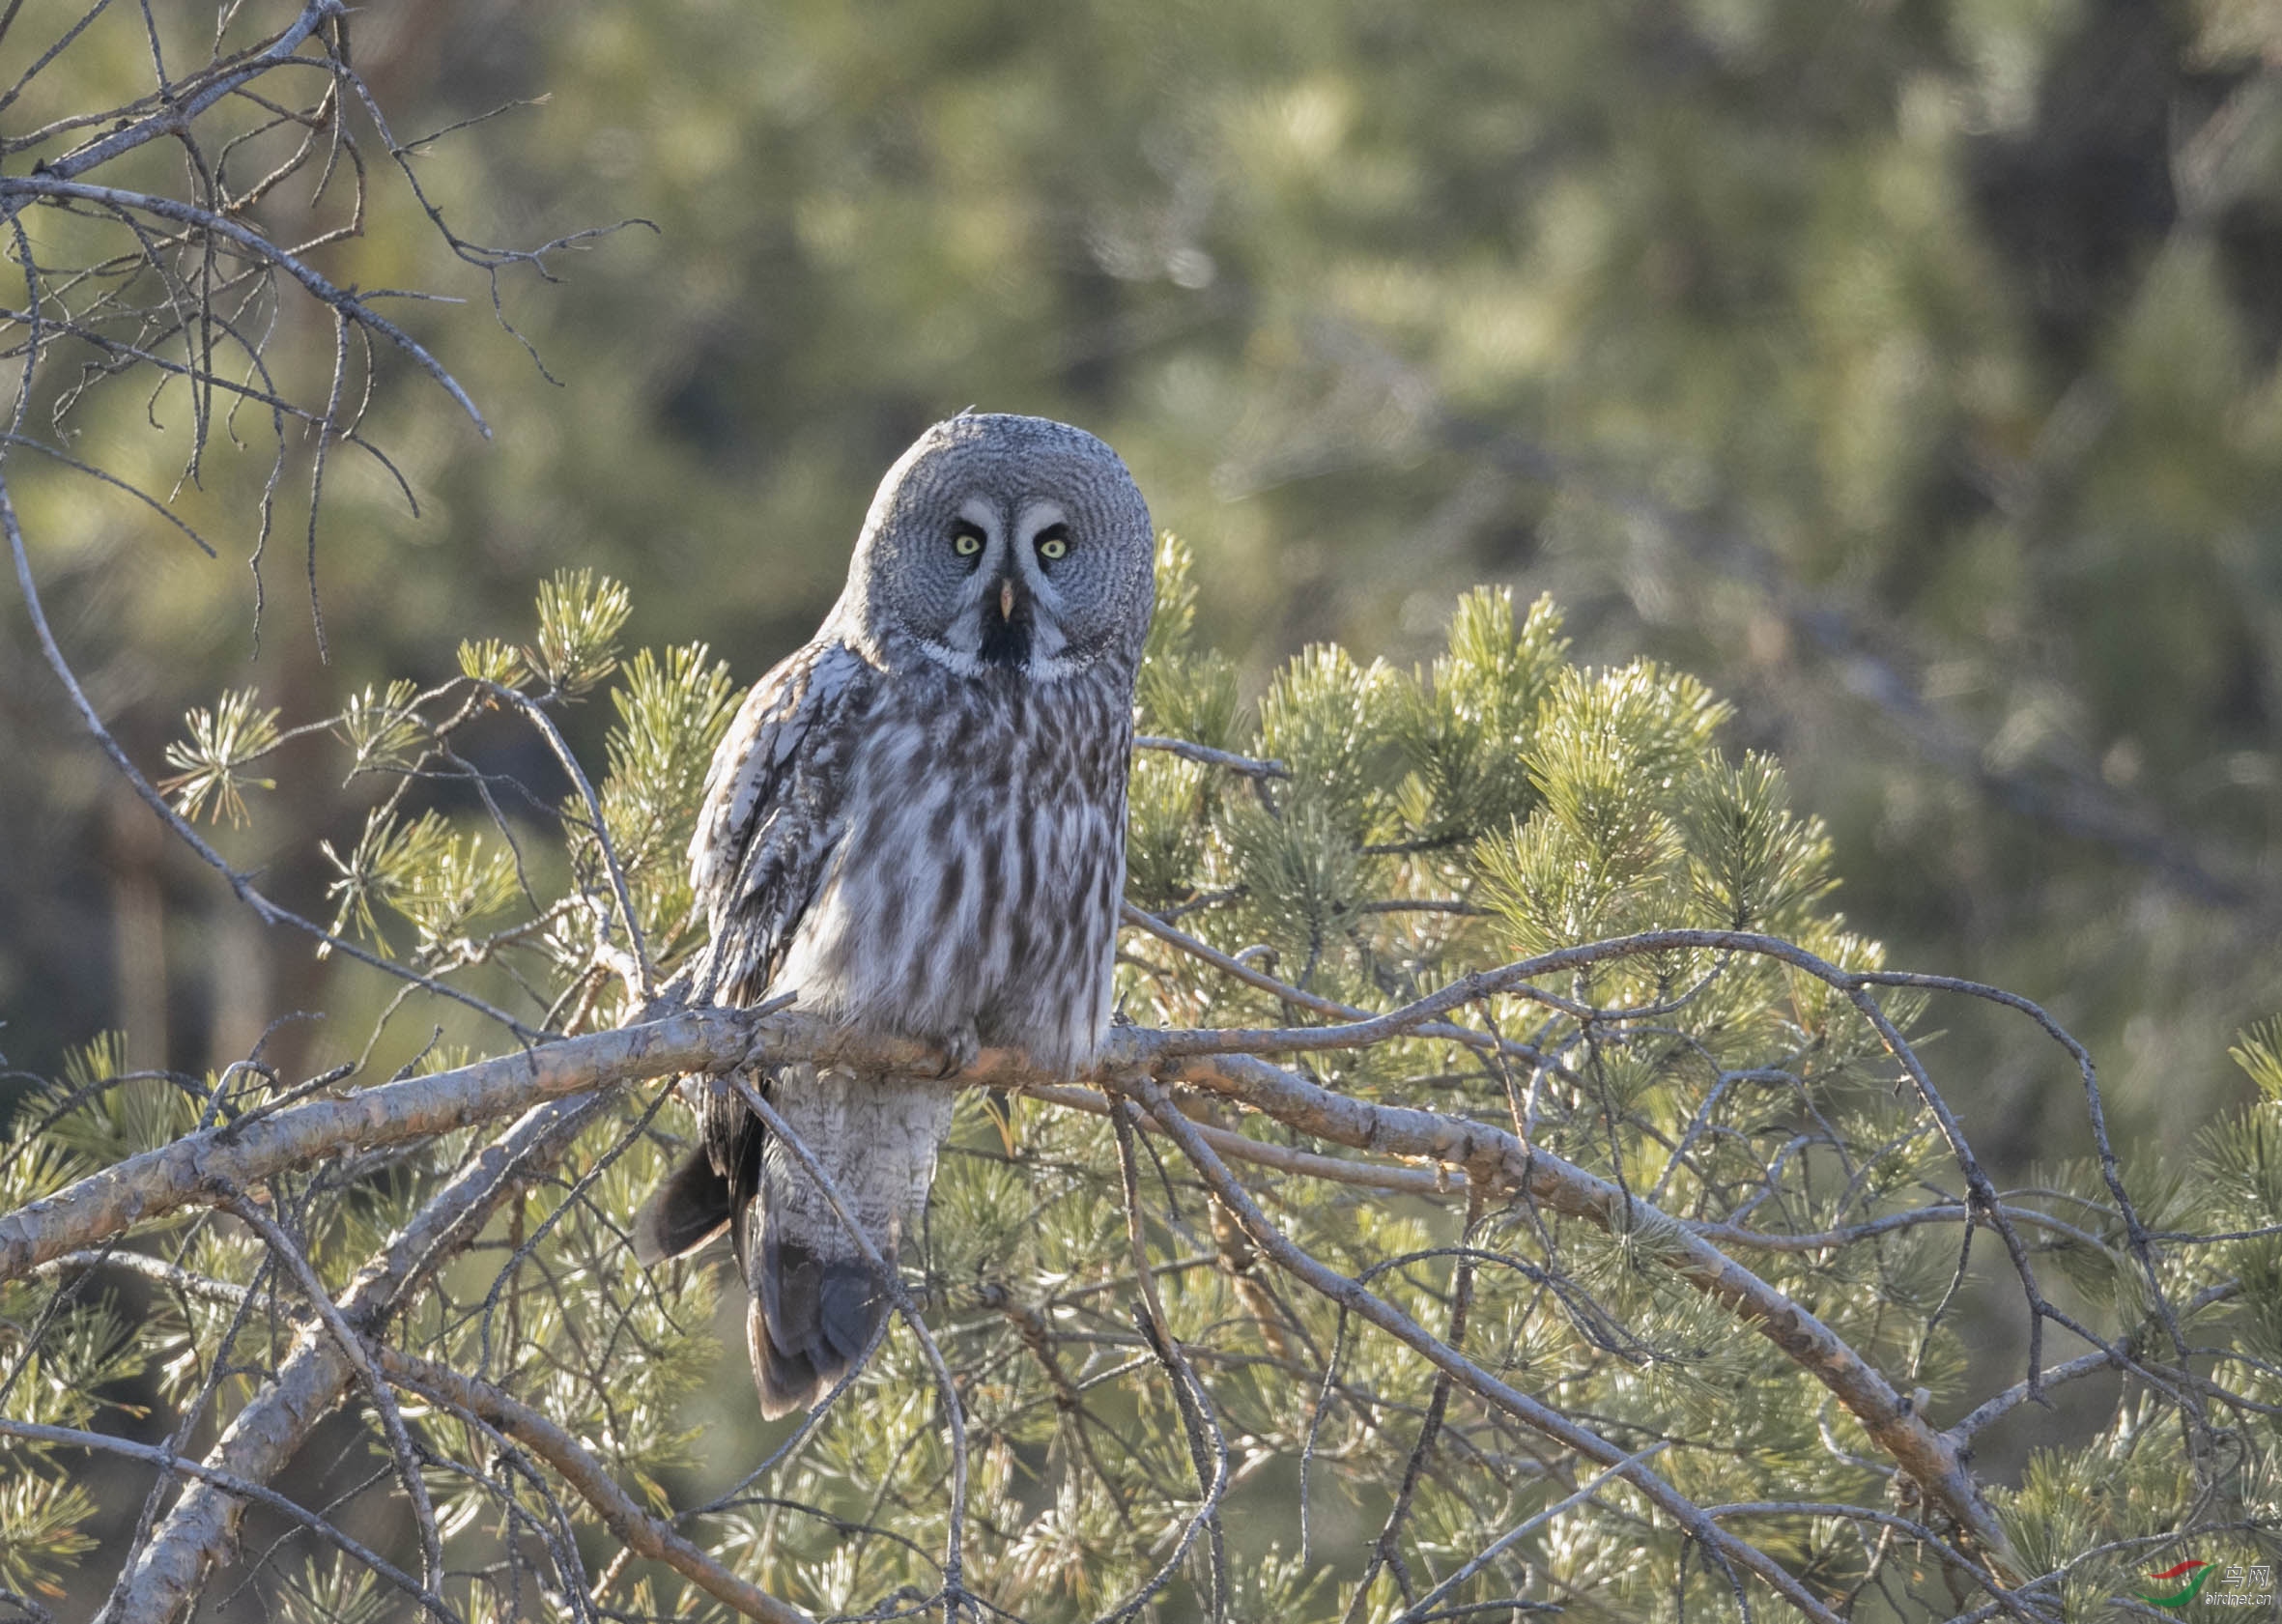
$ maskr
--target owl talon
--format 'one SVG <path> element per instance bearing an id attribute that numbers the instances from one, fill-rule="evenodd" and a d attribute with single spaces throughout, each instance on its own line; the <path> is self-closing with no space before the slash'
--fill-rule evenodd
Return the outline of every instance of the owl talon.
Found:
<path id="1" fill-rule="evenodd" d="M 946 1059 L 942 1068 L 937 1074 L 936 1081 L 948 1080 L 970 1068 L 981 1052 L 979 1036 L 971 1026 L 961 1028 L 944 1036 L 943 1042 Z"/>
<path id="2" fill-rule="evenodd" d="M 667 1018 L 689 1008 L 695 978 L 692 970 L 686 967 L 656 991 L 637 1017 L 637 1023 L 647 1023 Z"/>

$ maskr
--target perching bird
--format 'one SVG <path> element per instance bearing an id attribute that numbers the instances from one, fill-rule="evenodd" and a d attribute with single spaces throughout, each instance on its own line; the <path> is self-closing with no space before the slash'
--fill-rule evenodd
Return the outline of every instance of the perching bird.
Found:
<path id="1" fill-rule="evenodd" d="M 1117 454 L 1091 434 L 1043 418 L 966 413 L 933 426 L 888 470 L 869 511 L 840 600 L 814 638 L 755 685 L 714 757 L 691 852 L 693 880 L 712 935 L 694 978 L 695 1001 L 745 1006 L 795 991 L 799 1009 L 863 1035 L 923 1040 L 963 1064 L 983 1046 L 1013 1046 L 1049 1071 L 1080 1070 L 1094 1054 L 1110 1011 L 1135 679 L 1154 605 L 1154 539 L 1145 500 Z M 637 1251 L 645 1263 L 689 1251 L 727 1225 L 752 1296 L 747 1331 L 762 1412 L 771 1418 L 814 1405 L 870 1342 L 887 1296 L 813 1180 L 735 1098 L 714 1089 L 700 1107 L 700 1147 L 652 1195 L 636 1223 Z M 956 1092 L 940 1078 L 793 1064 L 757 1080 L 789 1127 L 813 1151 L 890 1266 L 921 1221 Z"/>

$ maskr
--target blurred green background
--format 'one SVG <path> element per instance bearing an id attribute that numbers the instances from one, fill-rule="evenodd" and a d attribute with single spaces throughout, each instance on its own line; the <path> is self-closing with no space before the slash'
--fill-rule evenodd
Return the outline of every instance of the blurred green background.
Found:
<path id="1" fill-rule="evenodd" d="M 374 677 L 447 675 L 462 638 L 525 635 L 534 585 L 561 566 L 595 565 L 632 584 L 637 641 L 708 640 L 750 681 L 817 624 L 879 473 L 921 426 L 970 404 L 1072 419 L 1110 440 L 1199 559 L 1203 631 L 1251 675 L 1316 638 L 1407 664 L 1431 648 L 1460 589 L 1486 581 L 1556 596 L 1586 659 L 1654 654 L 1697 671 L 1739 706 L 1732 743 L 1775 750 L 1837 839 L 1848 914 L 1906 966 L 1991 980 L 2044 1003 L 2098 1055 L 2125 1134 L 2180 1138 L 2243 1089 L 2223 1054 L 2237 1025 L 2282 1004 L 2282 14 L 2253 0 L 1737 0 L 1156 3 L 417 0 L 355 14 L 357 55 L 402 137 L 523 103 L 423 147 L 418 173 L 463 235 L 513 246 L 636 215 L 651 221 L 557 256 L 558 286 L 509 271 L 502 302 L 555 381 L 492 319 L 484 276 L 454 261 L 377 154 L 369 235 L 314 256 L 342 284 L 437 289 L 470 302 L 396 306 L 467 384 L 498 432 L 487 444 L 416 370 L 386 356 L 370 430 L 405 468 L 422 513 L 350 452 L 330 463 L 316 556 L 332 663 L 319 661 L 300 558 L 306 451 L 286 474 L 256 660 L 247 517 L 270 455 L 220 446 L 182 505 L 224 549 L 209 562 L 145 511 L 55 468 L 10 460 L 50 610 L 100 707 L 154 774 L 186 706 L 252 683 L 295 724 Z M 0 1052 L 34 1070 L 102 1027 L 125 1028 L 136 1061 L 194 1070 L 241 1057 L 277 1016 L 329 1010 L 273 1038 L 271 1056 L 304 1069 L 357 1052 L 388 987 L 258 926 L 124 794 L 73 726 L 12 600 L 0 626 Z M 2008 1176 L 2087 1149 L 2073 1075 L 2024 1022 L 1953 1007 L 1936 1056 L 1966 1126 Z M 228 848 L 304 912 L 328 916 L 317 837 L 353 840 L 370 792 L 330 784 L 314 743 Z M 169 488 L 185 411 L 128 390 L 82 413 L 76 453 Z M 41 93 L 101 105 L 148 79 L 139 14 L 113 6 Z M 322 400 L 329 325 L 288 301 L 276 339 L 281 376 Z M 3 43 L 11 81 L 76 10 L 36 0 Z"/>

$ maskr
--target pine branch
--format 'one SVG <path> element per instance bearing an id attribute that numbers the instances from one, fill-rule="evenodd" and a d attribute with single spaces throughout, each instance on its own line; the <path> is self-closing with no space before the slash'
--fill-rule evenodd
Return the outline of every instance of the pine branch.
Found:
<path id="1" fill-rule="evenodd" d="M 943 1069 L 943 1059 L 919 1043 L 863 1042 L 790 1010 L 757 1017 L 747 1011 L 701 1011 L 291 1108 L 243 1129 L 214 1128 L 105 1170 L 0 1219 L 0 1280 L 183 1207 L 225 1200 L 224 1192 L 354 1143 L 367 1148 L 414 1139 L 508 1113 L 536 1101 L 655 1076 L 719 1071 L 755 1065 L 851 1063 L 916 1075 Z M 1931 1427 L 1882 1375 L 1819 1320 L 1678 1220 L 1550 1152 L 1527 1146 L 1502 1128 L 1412 1107 L 1372 1104 L 1334 1092 L 1251 1055 L 1267 1036 L 1314 1040 L 1312 1028 L 1272 1034 L 1113 1029 L 1092 1077 L 1111 1091 L 1129 1092 L 1136 1074 L 1206 1089 L 1323 1140 L 1460 1169 L 1494 1193 L 1518 1193 L 1615 1235 L 1654 1233 L 1677 1275 L 1734 1313 L 1832 1391 L 1871 1436 L 1985 1550 L 2021 1571 L 1954 1442 Z M 1653 951 L 1681 936 L 1692 946 L 1742 946 L 1734 932 L 1662 932 L 1549 955 L 1564 962 Z M 1016 1052 L 985 1050 L 957 1080 L 971 1087 L 1052 1086 Z M 1191 1125 L 1176 1128 L 1153 1109 L 1156 1122 L 1184 1145 L 1218 1156 Z M 1398 1035 L 1403 1022 L 1375 1028 L 1373 1038 Z M 1412 1012 L 1446 1007 L 1430 998 Z M 1778 943 L 1793 958 L 1813 957 Z"/>
<path id="2" fill-rule="evenodd" d="M 366 1264 L 338 1301 L 339 1321 L 359 1332 L 373 1335 L 446 1264 L 472 1241 L 501 1203 L 570 1145 L 597 1101 L 591 1097 L 542 1102 L 447 1182 L 378 1256 Z M 284 1468 L 324 1416 L 339 1402 L 357 1373 L 344 1346 L 322 1325 L 306 1327 L 273 1379 L 236 1417 L 210 1453 L 207 1464 L 235 1480 L 264 1482 Z M 123 1624 L 168 1616 L 198 1591 L 203 1575 L 234 1543 L 245 1503 L 211 1479 L 183 1496 L 143 1552 L 132 1553 L 101 1619 Z"/>
<path id="3" fill-rule="evenodd" d="M 1752 1571 L 1805 1616 L 1821 1624 L 1841 1622 L 1772 1558 L 1723 1531 L 1668 1482 L 1638 1464 L 1625 1465 L 1627 1453 L 1500 1381 L 1451 1349 L 1384 1299 L 1307 1255 L 1270 1223 L 1155 1082 L 1132 1072 L 1120 1085 L 1155 1118 L 1203 1176 L 1216 1199 L 1232 1212 L 1255 1245 L 1309 1288 L 1403 1342 L 1481 1398 L 1575 1453 L 1607 1466 L 1621 1466 L 1624 1478 L 1683 1526 L 1714 1559 Z"/>
<path id="4" fill-rule="evenodd" d="M 736 1612 L 764 1624 L 813 1624 L 808 1614 L 729 1572 L 670 1524 L 644 1512 L 575 1438 L 541 1413 L 492 1384 L 390 1346 L 376 1346 L 371 1354 L 388 1380 L 495 1429 L 533 1450 L 595 1509 L 612 1534 L 638 1555 L 667 1564 Z"/>
<path id="5" fill-rule="evenodd" d="M 1556 1211 L 1584 1219 L 1612 1235 L 1652 1233 L 1662 1240 L 1678 1276 L 1727 1307 L 1832 1391 L 1878 1443 L 1988 1550 L 2005 1561 L 2011 1546 L 1954 1443 L 1929 1425 L 1880 1373 L 1811 1313 L 1661 1211 L 1549 1152 L 1527 1146 L 1504 1129 L 1412 1108 L 1358 1101 L 1246 1056 L 1195 1057 L 1157 1075 L 1210 1090 L 1316 1136 L 1368 1151 L 1456 1164 L 1493 1190 L 1522 1194 Z"/>

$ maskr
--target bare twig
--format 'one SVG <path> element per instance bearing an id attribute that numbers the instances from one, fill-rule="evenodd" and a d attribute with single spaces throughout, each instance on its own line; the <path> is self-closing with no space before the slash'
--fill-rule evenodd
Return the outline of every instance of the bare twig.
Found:
<path id="1" fill-rule="evenodd" d="M 1288 769 L 1279 761 L 1257 759 L 1181 739 L 1150 735 L 1136 735 L 1133 740 L 1134 749 L 1155 751 L 1203 764 L 1216 766 L 1249 777 L 1281 779 L 1289 777 Z"/>
<path id="2" fill-rule="evenodd" d="M 1531 1516 L 1494 1541 L 1398 1616 L 1396 1624 L 1419 1624 L 1427 1618 L 1439 1616 L 1433 1610 L 1498 1557 L 1539 1527 L 1566 1512 L 1592 1499 L 1607 1484 L 1648 1461 L 1669 1446 L 1661 1440 L 1609 1467 L 1564 1498 Z"/>
<path id="3" fill-rule="evenodd" d="M 85 202 L 126 217 L 142 214 L 197 228 L 229 241 L 256 260 L 275 266 L 297 281 L 311 297 L 407 354 L 455 401 L 487 440 L 491 435 L 490 426 L 464 388 L 422 344 L 370 308 L 363 298 L 337 287 L 296 255 L 237 221 L 209 210 L 159 195 L 36 175 L 0 177 L 0 218 L 5 218 L 32 198 Z"/>
<path id="4" fill-rule="evenodd" d="M 1120 1100 L 1112 1121 L 1116 1130 L 1127 1239 L 1138 1290 L 1136 1319 L 1151 1349 L 1171 1381 L 1199 1485 L 1200 1500 L 1172 1553 L 1151 1579 L 1106 1615 L 1105 1623 L 1132 1616 L 1150 1602 L 1185 1557 L 1201 1527 L 1210 1534 L 1211 1582 L 1206 1600 L 1209 1616 L 1224 1620 L 1229 1604 L 1225 1534 L 1217 1512 L 1231 1478 L 1227 1442 L 1203 1383 L 1172 1331 L 1148 1258 L 1133 1138 L 1133 1121 L 1139 1114 L 1129 1100 Z"/>
<path id="5" fill-rule="evenodd" d="M 589 823 L 612 884 L 616 904 L 639 968 L 636 992 L 645 1002 L 656 995 L 656 972 L 599 799 L 573 752 L 542 706 L 529 697 L 499 683 L 483 682 L 479 689 L 521 712 L 541 734 L 555 757 L 575 785 L 585 806 Z"/>

